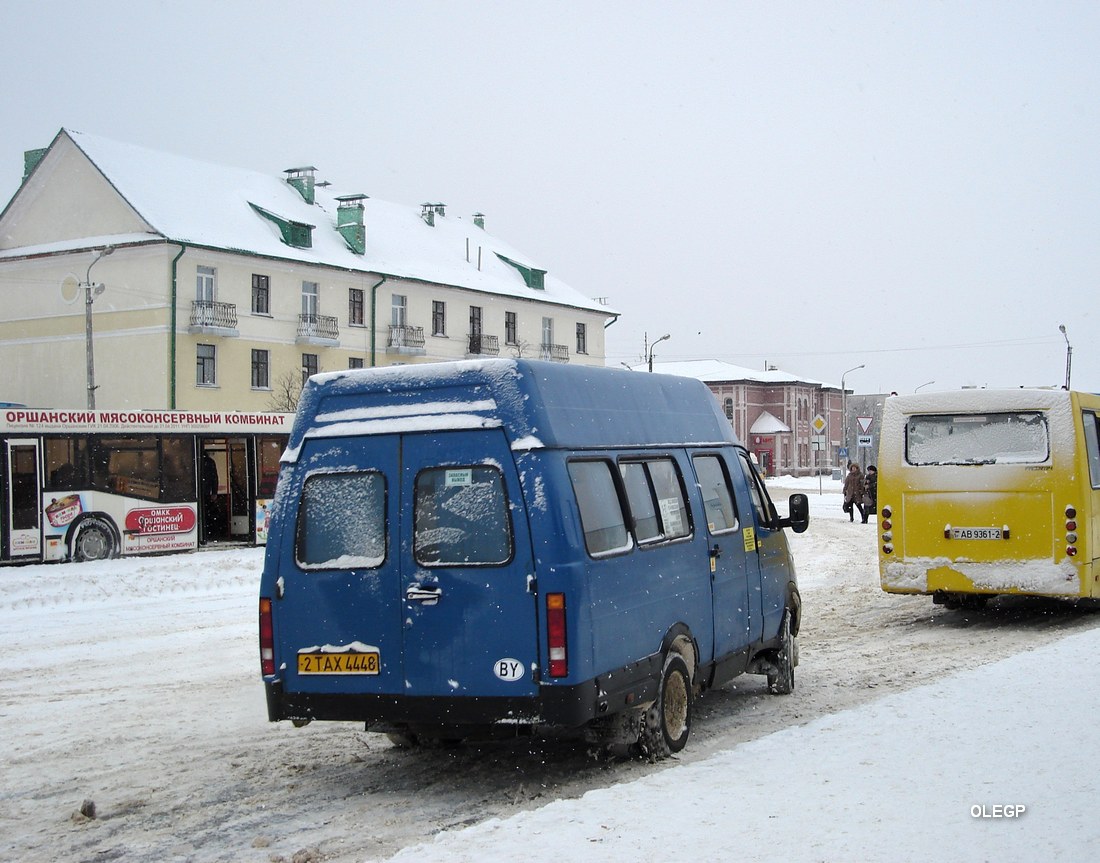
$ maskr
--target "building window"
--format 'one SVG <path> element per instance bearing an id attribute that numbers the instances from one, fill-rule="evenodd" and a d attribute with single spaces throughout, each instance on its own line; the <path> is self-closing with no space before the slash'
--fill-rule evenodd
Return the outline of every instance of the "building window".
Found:
<path id="1" fill-rule="evenodd" d="M 309 377 L 318 373 L 319 369 L 318 358 L 318 354 L 306 353 L 302 353 L 302 385 L 304 387 Z"/>
<path id="2" fill-rule="evenodd" d="M 349 291 L 349 325 L 361 326 L 364 325 L 364 290 L 352 288 Z"/>
<path id="3" fill-rule="evenodd" d="M 252 274 L 252 314 L 270 315 L 270 290 L 269 279 L 268 275 Z"/>
<path id="4" fill-rule="evenodd" d="M 469 315 L 469 331 L 471 336 L 478 336 L 482 335 L 482 307 L 474 306 L 470 306 Z"/>
<path id="5" fill-rule="evenodd" d="M 432 335 L 437 336 L 446 336 L 446 327 L 445 304 L 443 301 L 432 301 Z"/>
<path id="6" fill-rule="evenodd" d="M 348 363 L 348 369 L 360 369 L 364 368 L 364 359 L 361 357 L 350 357 Z"/>
<path id="7" fill-rule="evenodd" d="M 576 353 L 581 354 L 587 354 L 587 329 L 585 323 L 576 323 Z"/>
<path id="8" fill-rule="evenodd" d="M 215 291 L 216 269 L 212 267 L 202 266 L 197 266 L 196 271 L 196 299 L 200 302 L 207 302 L 211 303 L 215 301 Z"/>
<path id="9" fill-rule="evenodd" d="M 391 325 L 395 327 L 405 327 L 407 324 L 407 297 L 404 295 L 393 294 L 391 301 Z"/>
<path id="10" fill-rule="evenodd" d="M 197 361 L 196 372 L 196 384 L 202 386 L 214 386 L 216 382 L 216 361 L 215 346 L 207 344 L 198 344 L 196 354 Z"/>
<path id="11" fill-rule="evenodd" d="M 319 308 L 318 291 L 318 283 L 315 282 L 303 281 L 302 286 L 302 314 L 309 317 L 306 319 L 315 319 Z"/>
<path id="12" fill-rule="evenodd" d="M 505 311 L 505 340 L 507 345 L 517 345 L 517 315 L 515 312 Z"/>
<path id="13" fill-rule="evenodd" d="M 251 354 L 251 385 L 253 389 L 270 389 L 269 366 L 269 350 L 252 349 Z"/>
<path id="14" fill-rule="evenodd" d="M 733 399 L 727 397 L 724 401 L 724 411 L 727 419 L 733 421 L 734 405 Z"/>

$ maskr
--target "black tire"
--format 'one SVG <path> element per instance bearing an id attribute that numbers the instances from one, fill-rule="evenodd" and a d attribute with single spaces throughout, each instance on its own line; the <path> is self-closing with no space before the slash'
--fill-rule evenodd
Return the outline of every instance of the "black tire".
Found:
<path id="1" fill-rule="evenodd" d="M 790 608 L 785 609 L 780 629 L 780 641 L 775 660 L 776 671 L 768 673 L 767 677 L 770 692 L 783 695 L 792 693 L 794 689 L 794 669 L 797 662 L 797 644 L 792 633 L 792 620 Z"/>
<path id="2" fill-rule="evenodd" d="M 413 749 L 418 747 L 420 741 L 416 735 L 407 731 L 401 732 L 387 732 L 386 736 L 393 746 L 400 749 Z"/>
<path id="3" fill-rule="evenodd" d="M 658 760 L 679 752 L 686 746 L 690 734 L 693 715 L 693 694 L 690 671 L 685 660 L 680 654 L 673 652 L 666 658 L 656 701 L 645 713 L 643 728 L 639 741 L 642 752 L 652 760 Z"/>
<path id="4" fill-rule="evenodd" d="M 84 519 L 78 526 L 72 544 L 72 555 L 74 560 L 80 562 L 104 560 L 114 557 L 117 553 L 114 534 L 109 525 L 99 518 Z"/>

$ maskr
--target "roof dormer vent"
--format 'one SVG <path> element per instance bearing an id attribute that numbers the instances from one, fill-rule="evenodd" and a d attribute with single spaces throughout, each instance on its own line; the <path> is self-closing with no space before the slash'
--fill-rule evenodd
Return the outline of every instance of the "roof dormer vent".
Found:
<path id="1" fill-rule="evenodd" d="M 474 214 L 473 215 L 473 221 L 476 227 L 484 229 L 485 225 L 485 215 L 479 212 Z"/>
<path id="2" fill-rule="evenodd" d="M 294 187 L 301 195 L 305 202 L 311 205 L 315 203 L 315 187 L 316 183 L 315 176 L 316 168 L 312 166 L 304 166 L 295 168 L 285 169 L 287 183 Z"/>

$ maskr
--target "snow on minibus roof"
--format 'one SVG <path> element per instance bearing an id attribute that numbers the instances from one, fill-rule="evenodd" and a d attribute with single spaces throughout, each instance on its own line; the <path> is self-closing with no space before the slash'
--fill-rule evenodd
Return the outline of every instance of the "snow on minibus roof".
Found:
<path id="1" fill-rule="evenodd" d="M 678 443 L 715 444 L 736 442 L 731 426 L 707 386 L 692 378 L 522 359 L 497 359 L 424 364 L 325 373 L 312 376 L 303 394 L 288 450 L 288 459 L 293 460 L 304 438 L 502 426 L 513 445 L 523 441 L 523 448 L 652 446 Z"/>

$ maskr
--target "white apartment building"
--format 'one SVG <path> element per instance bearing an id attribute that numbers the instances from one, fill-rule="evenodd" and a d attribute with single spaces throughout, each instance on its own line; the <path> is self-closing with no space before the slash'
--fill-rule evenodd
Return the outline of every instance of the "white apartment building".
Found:
<path id="1" fill-rule="evenodd" d="M 7 372 L 0 384 L 0 401 L 43 407 L 116 407 L 261 411 L 283 408 L 308 374 L 359 367 L 498 356 L 521 356 L 603 366 L 605 330 L 618 313 L 557 280 L 546 268 L 487 232 L 483 215 L 456 216 L 439 202 L 407 207 L 336 189 L 320 180 L 313 166 L 290 168 L 281 177 L 216 165 L 63 129 L 47 148 L 26 152 L 24 181 L 0 215 L 0 366 Z"/>

